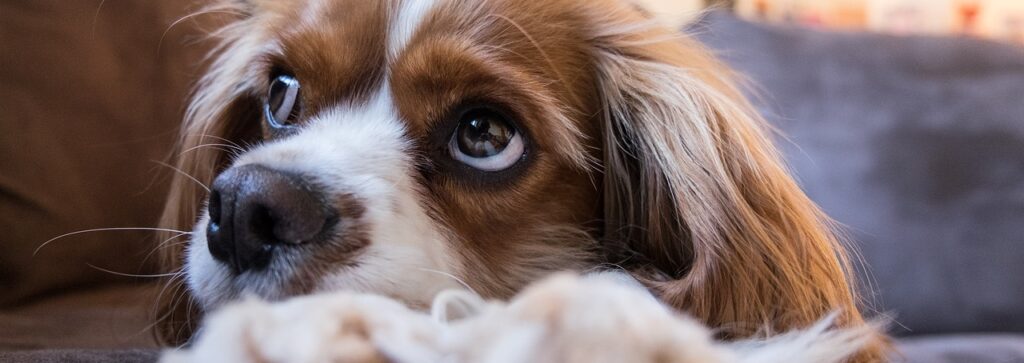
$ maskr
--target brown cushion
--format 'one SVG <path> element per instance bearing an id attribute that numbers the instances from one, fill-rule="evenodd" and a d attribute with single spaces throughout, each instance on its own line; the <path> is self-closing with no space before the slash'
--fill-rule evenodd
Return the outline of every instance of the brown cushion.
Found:
<path id="1" fill-rule="evenodd" d="M 0 307 L 46 292 L 125 279 L 88 266 L 130 273 L 152 273 L 155 257 L 143 265 L 142 258 L 154 247 L 153 233 L 104 232 L 83 234 L 55 241 L 33 256 L 33 251 L 43 242 L 59 234 L 86 229 L 110 227 L 154 227 L 161 206 L 168 172 L 150 160 L 164 160 L 168 156 L 183 109 L 186 91 L 196 72 L 198 46 L 184 46 L 191 26 L 180 26 L 168 31 L 159 50 L 161 36 L 170 23 L 185 14 L 187 2 L 138 0 L 107 1 L 100 10 L 98 1 L 37 0 L 0 2 L 0 123 L 0 232 Z"/>
<path id="2" fill-rule="evenodd" d="M 51 349 L 111 349 L 156 348 L 152 330 L 152 299 L 161 292 L 162 284 L 150 284 L 114 286 L 93 289 L 40 299 L 32 303 L 17 307 L 0 310 L 0 351 Z M 6 361 L 0 357 L 0 362 Z"/>

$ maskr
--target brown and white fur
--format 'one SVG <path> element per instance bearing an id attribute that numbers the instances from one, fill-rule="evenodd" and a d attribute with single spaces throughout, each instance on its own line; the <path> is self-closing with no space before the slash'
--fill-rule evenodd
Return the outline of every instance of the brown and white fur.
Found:
<path id="1" fill-rule="evenodd" d="M 421 310 L 443 290 L 465 287 L 486 298 L 509 299 L 528 285 L 560 270 L 588 274 L 611 270 L 640 284 L 661 302 L 715 329 L 719 338 L 737 339 L 809 328 L 834 311 L 838 327 L 864 327 L 851 286 L 848 260 L 827 219 L 801 191 L 782 165 L 760 118 L 734 85 L 734 76 L 693 39 L 655 23 L 633 5 L 617 0 L 227 0 L 210 11 L 232 14 L 233 20 L 215 34 L 222 40 L 189 108 L 176 165 L 184 175 L 174 179 L 163 222 L 167 228 L 193 229 L 186 248 L 171 249 L 166 261 L 186 276 L 174 287 L 187 290 L 188 299 L 165 299 L 160 335 L 170 343 L 184 343 L 197 327 L 200 314 L 251 294 L 274 302 L 294 296 L 338 292 L 379 294 Z M 246 166 L 297 176 L 325 202 L 336 222 L 315 242 L 277 245 L 264 270 L 236 270 L 211 255 L 207 235 L 210 219 L 202 186 Z M 494 108 L 513 123 L 524 149 L 511 167 L 498 171 L 477 170 L 454 158 L 449 144 L 464 109 Z M 263 112 L 271 82 L 282 72 L 301 82 L 300 110 L 287 133 L 274 129 Z M 858 362 L 878 361 L 884 344 L 879 337 L 855 355 Z"/>

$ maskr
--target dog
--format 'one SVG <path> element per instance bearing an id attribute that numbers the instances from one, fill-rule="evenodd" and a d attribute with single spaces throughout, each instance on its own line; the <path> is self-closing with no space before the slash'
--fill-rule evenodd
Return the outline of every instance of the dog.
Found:
<path id="1" fill-rule="evenodd" d="M 833 311 L 837 327 L 863 327 L 849 260 L 827 217 L 803 193 L 785 169 L 763 122 L 736 85 L 736 76 L 692 38 L 657 23 L 637 5 L 621 0 L 224 0 L 207 10 L 233 18 L 213 35 L 221 40 L 187 110 L 170 195 L 161 224 L 170 229 L 190 229 L 186 246 L 166 249 L 165 263 L 183 272 L 170 284 L 176 292 L 162 302 L 159 335 L 171 345 L 188 341 L 202 314 L 249 295 L 271 300 L 339 291 L 384 295 L 414 309 L 426 309 L 440 291 L 465 287 L 485 298 L 506 299 L 554 272 L 611 273 L 640 286 L 663 303 L 715 329 L 723 340 L 806 329 Z M 855 356 L 858 363 L 881 360 L 884 339 L 879 337 Z"/>

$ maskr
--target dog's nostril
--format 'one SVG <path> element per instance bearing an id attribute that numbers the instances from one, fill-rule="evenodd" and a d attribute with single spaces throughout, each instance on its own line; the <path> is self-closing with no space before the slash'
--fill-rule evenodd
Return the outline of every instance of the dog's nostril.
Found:
<path id="1" fill-rule="evenodd" d="M 215 190 L 211 191 L 207 207 L 210 220 L 210 222 L 216 224 L 220 224 L 221 214 L 221 202 L 220 193 Z"/>
<path id="2" fill-rule="evenodd" d="M 274 234 L 275 225 L 277 224 L 269 209 L 261 205 L 255 207 L 250 218 L 249 225 L 255 237 L 263 241 L 265 245 L 271 245 L 279 242 L 280 238 Z"/>
<path id="3" fill-rule="evenodd" d="M 265 268 L 270 262 L 275 251 L 288 245 L 307 243 L 318 240 L 332 228 L 337 214 L 316 189 L 296 176 L 258 165 L 247 165 L 229 169 L 216 178 L 212 186 L 208 208 L 210 219 L 207 229 L 207 238 L 211 255 L 216 259 L 233 267 L 237 273 Z"/>
<path id="4" fill-rule="evenodd" d="M 233 252 L 234 246 L 231 240 L 230 222 L 227 230 L 221 229 L 222 212 L 221 193 L 215 189 L 211 191 L 207 205 L 207 209 L 210 219 L 206 229 L 207 245 L 209 252 L 215 259 L 223 261 L 231 260 Z"/>

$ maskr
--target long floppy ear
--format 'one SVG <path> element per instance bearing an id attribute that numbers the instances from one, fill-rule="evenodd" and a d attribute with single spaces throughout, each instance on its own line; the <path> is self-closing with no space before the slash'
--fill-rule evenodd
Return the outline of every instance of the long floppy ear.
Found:
<path id="1" fill-rule="evenodd" d="M 852 288 L 849 264 L 843 248 L 831 230 L 828 218 L 807 198 L 787 172 L 765 131 L 765 124 L 733 84 L 731 72 L 694 41 L 674 31 L 651 24 L 634 11 L 626 7 L 608 13 L 601 24 L 612 24 L 595 35 L 598 75 L 604 112 L 604 163 L 605 241 L 619 242 L 626 268 L 668 303 L 721 330 L 726 337 L 744 337 L 752 334 L 806 327 L 835 311 L 842 312 L 837 323 L 842 326 L 864 325 Z M 858 359 L 877 358 L 877 348 Z"/>
<path id="2" fill-rule="evenodd" d="M 211 184 L 217 172 L 224 168 L 245 145 L 257 141 L 261 131 L 258 125 L 260 104 L 258 96 L 249 94 L 247 90 L 256 89 L 251 82 L 262 82 L 265 76 L 254 73 L 253 66 L 261 49 L 266 46 L 265 37 L 256 25 L 260 20 L 254 10 L 266 0 L 228 0 L 206 8 L 198 13 L 228 14 L 227 23 L 210 35 L 216 43 L 211 50 L 207 72 L 197 85 L 186 113 L 177 149 L 172 157 L 177 174 L 173 177 L 160 224 L 165 229 L 179 231 L 190 231 L 196 222 L 199 210 L 207 195 L 206 186 Z M 186 244 L 178 240 L 186 235 L 174 232 L 166 232 L 160 239 L 163 243 L 159 248 L 164 272 L 173 273 L 157 298 L 154 332 L 159 342 L 170 345 L 182 345 L 188 341 L 197 327 L 201 312 L 185 287 L 183 268 Z"/>

